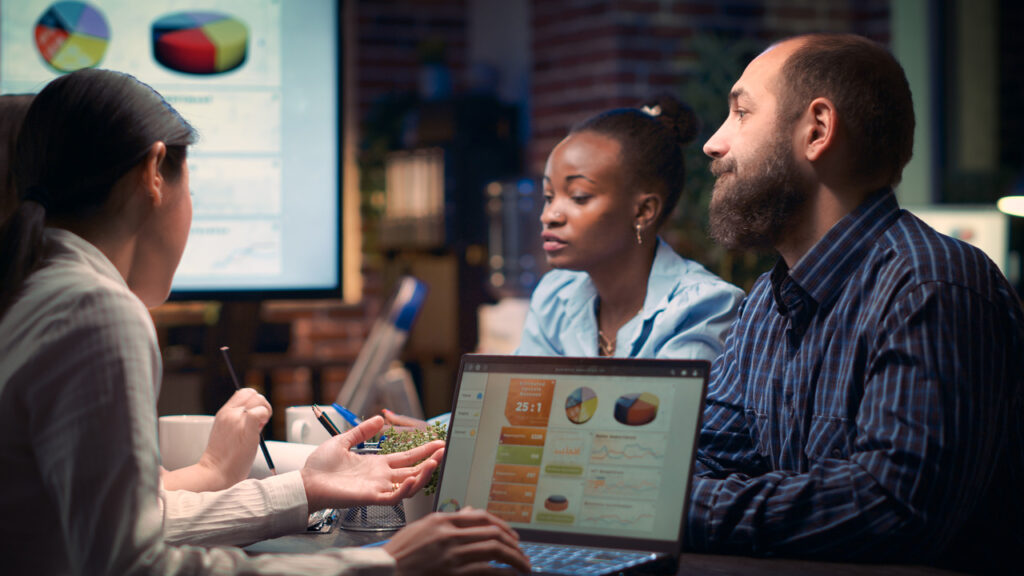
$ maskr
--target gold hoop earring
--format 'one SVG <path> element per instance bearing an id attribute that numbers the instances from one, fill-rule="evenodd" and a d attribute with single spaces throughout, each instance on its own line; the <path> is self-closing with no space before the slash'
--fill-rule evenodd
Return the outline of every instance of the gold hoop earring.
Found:
<path id="1" fill-rule="evenodd" d="M 636 237 L 638 245 L 642 245 L 643 244 L 642 240 L 641 231 L 642 227 L 640 223 L 636 223 Z"/>

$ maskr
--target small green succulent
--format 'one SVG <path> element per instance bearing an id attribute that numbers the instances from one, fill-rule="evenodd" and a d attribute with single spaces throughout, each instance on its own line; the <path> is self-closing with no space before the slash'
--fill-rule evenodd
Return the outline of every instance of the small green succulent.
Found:
<path id="1" fill-rule="evenodd" d="M 379 444 L 379 454 L 387 454 L 400 452 L 412 449 L 434 440 L 445 440 L 447 436 L 447 428 L 444 423 L 437 422 L 421 429 L 407 429 L 399 430 L 392 427 L 385 431 L 385 437 Z M 438 470 L 435 469 L 431 478 L 423 488 L 424 495 L 432 495 L 436 491 L 438 479 Z"/>

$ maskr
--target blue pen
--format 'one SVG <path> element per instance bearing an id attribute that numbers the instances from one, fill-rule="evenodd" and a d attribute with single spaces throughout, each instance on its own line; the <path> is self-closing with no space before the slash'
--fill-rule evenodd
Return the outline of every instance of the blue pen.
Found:
<path id="1" fill-rule="evenodd" d="M 337 403 L 332 403 L 332 407 L 353 427 L 358 426 L 362 422 L 360 418 L 343 406 Z"/>
<path id="2" fill-rule="evenodd" d="M 332 403 L 332 407 L 341 415 L 343 419 L 353 427 L 358 426 L 362 421 L 358 416 L 343 406 L 337 403 Z M 361 443 L 356 447 L 360 449 L 365 448 L 365 443 Z"/>

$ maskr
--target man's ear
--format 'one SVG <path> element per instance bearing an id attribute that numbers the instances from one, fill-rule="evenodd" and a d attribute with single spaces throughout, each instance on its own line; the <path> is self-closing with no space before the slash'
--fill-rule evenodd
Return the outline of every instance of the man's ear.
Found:
<path id="1" fill-rule="evenodd" d="M 657 222 L 663 209 L 663 203 L 662 199 L 659 195 L 651 193 L 644 193 L 639 196 L 636 211 L 635 220 L 642 228 L 646 228 Z"/>
<path id="2" fill-rule="evenodd" d="M 827 98 L 820 97 L 815 99 L 809 104 L 803 120 L 803 134 L 801 140 L 802 152 L 808 161 L 812 162 L 817 161 L 826 150 L 833 146 L 837 131 L 839 121 L 834 104 Z"/>
<path id="3" fill-rule="evenodd" d="M 143 161 L 142 172 L 142 183 L 147 195 L 152 199 L 154 206 L 158 206 L 162 202 L 163 188 L 165 181 L 161 171 L 162 165 L 166 158 L 167 151 L 166 146 L 163 142 L 158 141 L 152 145 Z"/>

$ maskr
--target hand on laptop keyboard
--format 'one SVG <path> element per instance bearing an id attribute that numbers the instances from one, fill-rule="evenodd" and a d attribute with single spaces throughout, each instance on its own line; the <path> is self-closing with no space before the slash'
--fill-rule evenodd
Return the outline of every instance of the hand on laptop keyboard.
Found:
<path id="1" fill-rule="evenodd" d="M 653 554 L 635 551 L 617 550 L 535 543 L 524 543 L 520 546 L 530 559 L 533 573 L 580 575 L 599 575 L 622 571 L 652 560 Z"/>
<path id="2" fill-rule="evenodd" d="M 388 552 L 396 559 L 399 574 L 449 574 L 508 573 L 490 562 L 494 561 L 506 565 L 519 573 L 528 573 L 531 569 L 529 560 L 519 548 L 519 538 L 515 531 L 504 521 L 484 511 L 467 507 L 456 513 L 434 513 L 405 527 L 393 536 L 383 547 Z"/>

